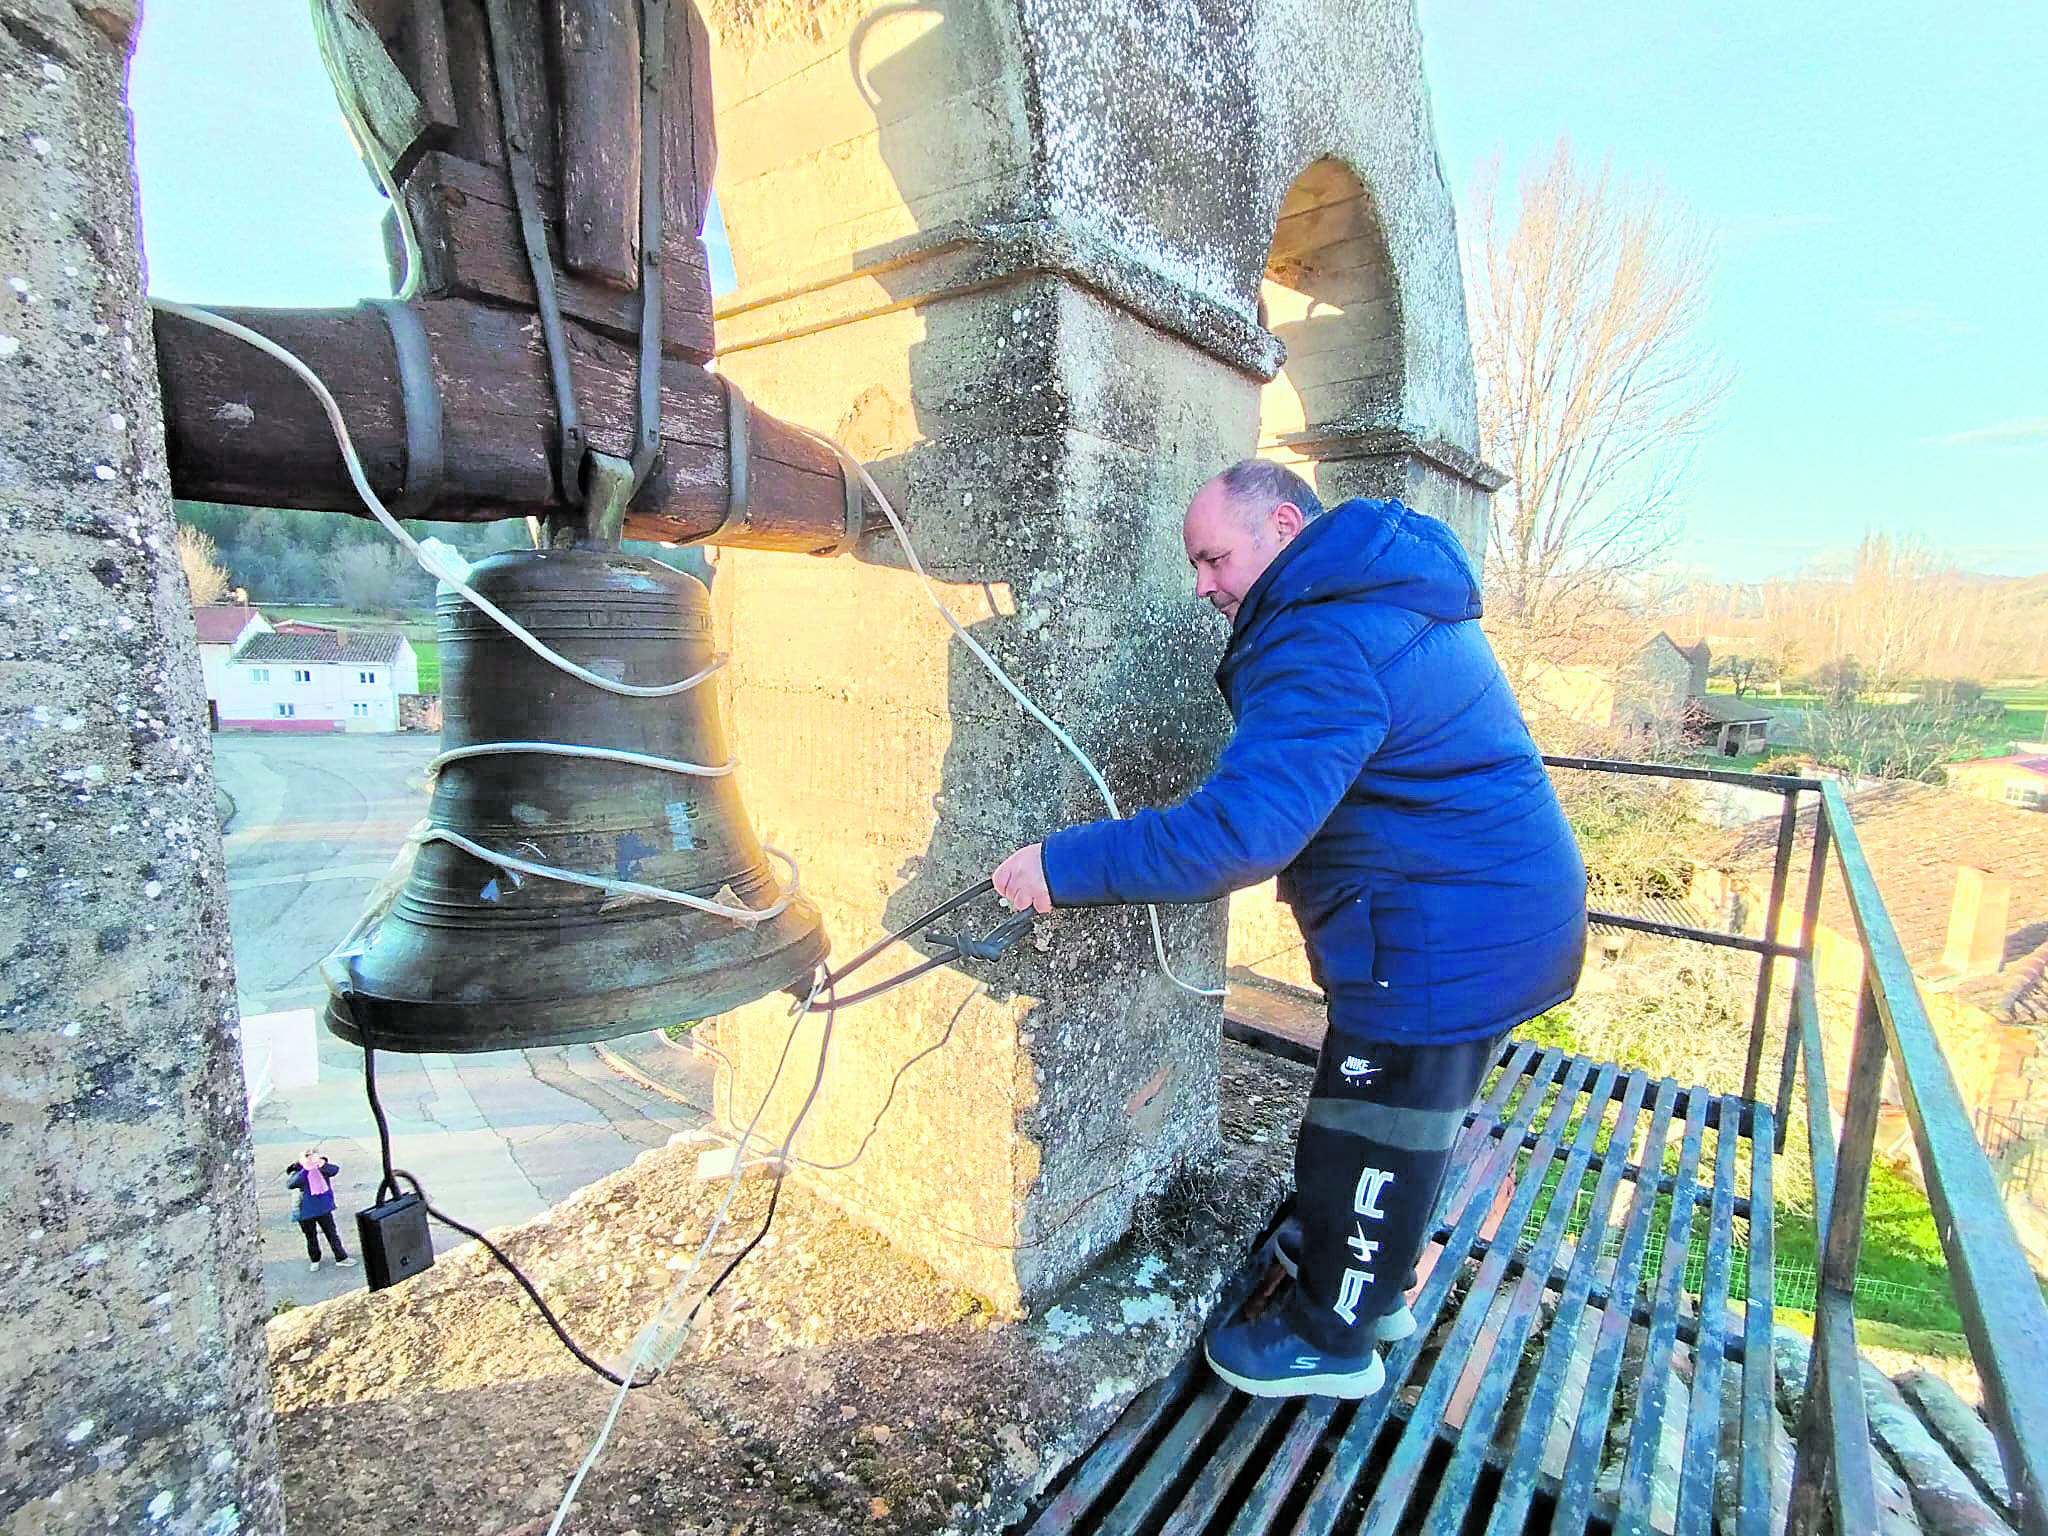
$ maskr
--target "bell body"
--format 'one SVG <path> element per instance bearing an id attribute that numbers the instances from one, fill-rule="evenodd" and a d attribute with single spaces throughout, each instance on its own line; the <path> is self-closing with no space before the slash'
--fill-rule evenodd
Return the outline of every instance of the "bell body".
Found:
<path id="1" fill-rule="evenodd" d="M 769 921 L 749 925 L 672 902 L 625 896 L 502 868 L 444 841 L 423 842 L 401 893 L 360 952 L 344 959 L 348 985 L 328 1006 L 328 1027 L 349 1041 L 400 1051 L 485 1051 L 616 1037 L 709 1016 L 805 981 L 828 950 L 816 908 L 801 896 Z M 440 768 L 429 820 L 492 850 L 543 865 L 669 889 L 759 911 L 782 895 L 784 871 L 770 863 L 745 816 L 734 776 L 700 777 L 616 761 L 524 752 L 457 759 Z M 541 742 L 623 749 L 692 764 L 721 765 L 731 756 L 716 710 L 714 682 L 669 697 L 635 698 L 600 689 L 543 660 L 457 594 L 444 591 L 438 600 L 445 750 L 492 742 Z M 496 554 L 473 567 L 469 583 L 551 648 L 601 675 L 640 685 L 668 683 L 701 672 L 713 662 L 708 592 L 693 576 L 617 551 L 585 548 Z"/>

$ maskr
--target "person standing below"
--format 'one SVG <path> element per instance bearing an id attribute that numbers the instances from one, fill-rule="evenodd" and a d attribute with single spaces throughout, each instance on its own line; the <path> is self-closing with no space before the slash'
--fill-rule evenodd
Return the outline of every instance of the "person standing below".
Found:
<path id="1" fill-rule="evenodd" d="M 318 1150 L 308 1150 L 302 1158 L 287 1166 L 287 1184 L 299 1192 L 294 1216 L 305 1238 L 312 1271 L 322 1267 L 318 1234 L 324 1232 L 337 1267 L 350 1267 L 355 1262 L 341 1245 L 334 1216 L 335 1198 L 332 1182 L 340 1170 Z"/>
<path id="2" fill-rule="evenodd" d="M 1197 593 L 1232 623 L 1217 679 L 1236 726 L 1209 777 L 1181 805 L 1068 828 L 1015 852 L 994 871 L 995 888 L 1017 909 L 1157 902 L 1204 903 L 1275 876 L 1302 929 L 1312 974 L 1327 999 L 1328 1029 L 1296 1149 L 1296 1212 L 1278 1233 L 1279 1260 L 1295 1277 L 1270 1305 L 1228 1317 L 1210 1331 L 1206 1354 L 1220 1377 L 1252 1395 L 1368 1397 L 1386 1378 L 1376 1345 L 1414 1331 L 1403 1295 L 1430 1230 L 1454 1141 L 1507 1032 L 1570 997 L 1585 949 L 1587 872 L 1506 679 L 1479 627 L 1480 593 L 1468 559 L 1449 527 L 1393 501 L 1354 499 L 1326 513 L 1309 485 L 1282 466 L 1249 459 L 1208 481 L 1188 504 L 1183 534 Z"/>

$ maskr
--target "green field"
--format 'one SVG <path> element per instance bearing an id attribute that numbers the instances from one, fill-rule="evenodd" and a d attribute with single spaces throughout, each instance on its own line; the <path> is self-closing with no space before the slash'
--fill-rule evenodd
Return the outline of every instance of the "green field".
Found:
<path id="1" fill-rule="evenodd" d="M 2048 681 L 1987 687 L 1985 697 L 2004 706 L 2003 717 L 1972 722 L 1963 735 L 1962 756 L 2001 756 L 2010 751 L 2014 743 L 2048 741 Z M 1749 691 L 1745 699 L 1781 718 L 1773 730 L 1773 742 L 1765 756 L 1798 749 L 1804 741 L 1803 713 L 1825 705 L 1821 695 L 1788 691 L 1780 695 L 1765 689 Z M 1711 693 L 1727 695 L 1733 691 L 1724 679 L 1714 679 L 1708 687 Z M 1909 704 L 1884 707 L 1911 708 Z"/>
<path id="2" fill-rule="evenodd" d="M 1989 696 L 2003 703 L 2006 709 L 2005 727 L 2014 741 L 2048 741 L 2048 681 L 1988 689 Z"/>

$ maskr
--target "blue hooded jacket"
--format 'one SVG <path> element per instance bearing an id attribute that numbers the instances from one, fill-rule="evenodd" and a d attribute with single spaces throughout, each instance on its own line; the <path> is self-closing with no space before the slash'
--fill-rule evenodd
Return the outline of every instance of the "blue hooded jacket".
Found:
<path id="1" fill-rule="evenodd" d="M 1237 726 L 1208 779 L 1178 807 L 1068 828 L 1045 839 L 1042 860 L 1055 905 L 1206 902 L 1278 874 L 1280 896 L 1292 905 L 1334 1027 L 1369 1038 L 1440 1044 L 1483 1038 L 1522 1023 L 1572 995 L 1584 956 L 1587 872 L 1507 681 L 1478 626 L 1479 591 L 1463 549 L 1447 526 L 1392 501 L 1349 501 L 1304 527 L 1246 593 L 1216 677 Z"/>

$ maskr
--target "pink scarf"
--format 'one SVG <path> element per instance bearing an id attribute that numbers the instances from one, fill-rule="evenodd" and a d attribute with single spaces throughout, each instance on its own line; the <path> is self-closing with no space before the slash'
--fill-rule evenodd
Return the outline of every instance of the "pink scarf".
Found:
<path id="1" fill-rule="evenodd" d="M 308 1195 L 316 1197 L 325 1194 L 329 1191 L 330 1185 L 321 1168 L 316 1166 L 301 1168 L 305 1175 L 305 1188 Z"/>

